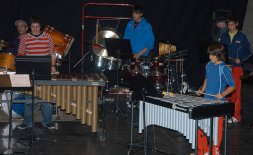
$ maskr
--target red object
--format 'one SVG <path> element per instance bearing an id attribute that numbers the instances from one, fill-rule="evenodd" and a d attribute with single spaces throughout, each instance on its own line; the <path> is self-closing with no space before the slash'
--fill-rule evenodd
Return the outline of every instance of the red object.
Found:
<path id="1" fill-rule="evenodd" d="M 242 67 L 233 67 L 232 72 L 232 74 L 236 87 L 235 91 L 232 94 L 231 99 L 234 104 L 235 104 L 235 109 L 234 116 L 240 123 L 241 119 L 241 77 L 243 76 L 243 72 Z"/>
<path id="2" fill-rule="evenodd" d="M 100 16 L 86 15 L 86 11 L 87 7 L 93 6 L 94 7 L 99 7 L 103 6 L 114 7 L 112 6 L 121 7 L 129 7 L 131 10 L 134 6 L 131 4 L 114 3 L 84 3 L 82 9 L 82 56 L 84 55 L 85 51 L 84 52 L 85 34 L 85 23 L 86 19 L 92 19 L 99 20 L 97 19 L 112 20 L 118 19 L 127 20 L 132 19 L 132 17 L 121 17 L 113 16 L 115 17 L 109 16 L 104 16 L 102 15 Z M 116 12 L 115 14 L 117 14 Z"/>
<path id="3" fill-rule="evenodd" d="M 198 129 L 198 155 L 205 155 L 203 154 L 209 152 L 209 145 L 208 138 L 206 134 L 201 131 L 203 130 Z M 218 144 L 217 146 L 213 145 L 212 155 L 219 155 L 219 152 L 222 139 L 223 129 L 223 125 L 224 121 L 223 117 L 219 117 L 218 120 Z"/>
<path id="4" fill-rule="evenodd" d="M 32 35 L 29 33 L 25 35 L 21 36 L 20 41 L 18 52 L 18 55 L 35 56 L 44 56 L 51 55 L 55 54 L 54 48 L 54 44 L 52 39 L 49 33 L 43 32 L 40 36 L 36 37 Z"/>

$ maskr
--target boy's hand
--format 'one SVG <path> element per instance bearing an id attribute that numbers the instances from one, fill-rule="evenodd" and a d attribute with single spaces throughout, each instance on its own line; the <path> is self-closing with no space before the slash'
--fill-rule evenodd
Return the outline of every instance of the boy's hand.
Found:
<path id="1" fill-rule="evenodd" d="M 218 99 L 222 99 L 224 97 L 221 93 L 217 93 L 219 94 L 216 94 L 216 98 Z"/>
<path id="2" fill-rule="evenodd" d="M 197 90 L 196 92 L 197 96 L 201 96 L 204 92 L 204 91 L 200 89 L 201 90 Z"/>
<path id="3" fill-rule="evenodd" d="M 238 59 L 235 59 L 235 63 L 238 64 L 242 63 L 241 62 L 240 59 L 236 58 Z"/>

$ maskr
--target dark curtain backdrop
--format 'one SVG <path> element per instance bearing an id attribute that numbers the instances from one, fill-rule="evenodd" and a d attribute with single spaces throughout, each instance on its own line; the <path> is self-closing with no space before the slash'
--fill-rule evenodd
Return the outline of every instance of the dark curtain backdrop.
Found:
<path id="1" fill-rule="evenodd" d="M 232 10 L 233 15 L 237 16 L 241 24 L 243 22 L 247 6 L 247 0 L 166 0 L 101 0 L 98 1 L 74 0 L 9 0 L 7 1 L 1 1 L 0 10 L 1 15 L 0 16 L 0 38 L 9 41 L 17 34 L 14 24 L 14 21 L 18 19 L 23 19 L 28 20 L 31 15 L 39 15 L 43 18 L 43 23 L 53 26 L 56 29 L 62 32 L 67 33 L 75 37 L 75 41 L 71 49 L 71 67 L 81 58 L 81 14 L 82 4 L 86 2 L 107 2 L 124 3 L 139 4 L 143 6 L 144 10 L 144 15 L 150 22 L 152 24 L 157 43 L 162 40 L 169 41 L 176 44 L 179 49 L 189 49 L 190 53 L 186 60 L 185 68 L 189 82 L 191 86 L 199 86 L 203 80 L 205 64 L 199 62 L 199 52 L 205 52 L 206 48 L 202 48 L 204 43 L 208 43 L 210 40 L 210 31 L 212 24 L 212 11 L 219 9 Z M 115 15 L 130 15 L 129 10 L 113 8 L 107 9 L 102 8 L 96 9 L 91 8 L 88 13 Z M 90 41 L 95 32 L 94 21 L 89 21 L 86 26 L 87 30 L 87 41 Z M 121 21 L 117 30 L 123 35 L 126 21 Z M 100 23 L 104 27 L 115 27 L 115 21 Z M 62 72 L 67 72 L 68 67 L 68 63 L 65 63 L 62 67 Z M 74 72 L 80 72 L 81 65 L 75 70 L 71 70 Z M 242 29 L 242 24 L 238 27 Z M 157 47 L 156 45 L 155 51 L 157 51 Z"/>

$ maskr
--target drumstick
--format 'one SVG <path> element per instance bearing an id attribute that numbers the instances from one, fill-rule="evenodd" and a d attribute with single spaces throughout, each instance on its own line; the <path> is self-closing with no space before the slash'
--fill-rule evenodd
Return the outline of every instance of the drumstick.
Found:
<path id="1" fill-rule="evenodd" d="M 216 97 L 216 95 L 206 93 L 202 92 L 199 92 L 195 91 L 195 93 L 197 93 L 209 96 Z"/>

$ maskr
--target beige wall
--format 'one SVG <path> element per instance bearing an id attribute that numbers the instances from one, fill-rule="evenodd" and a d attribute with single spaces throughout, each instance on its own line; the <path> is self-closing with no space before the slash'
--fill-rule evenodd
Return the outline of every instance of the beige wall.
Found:
<path id="1" fill-rule="evenodd" d="M 243 27 L 243 31 L 247 36 L 251 44 L 252 49 L 253 47 L 253 0 L 248 0 L 248 4 L 247 8 L 244 22 Z"/>

